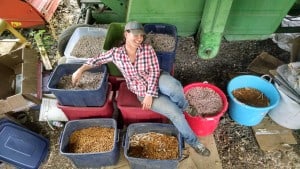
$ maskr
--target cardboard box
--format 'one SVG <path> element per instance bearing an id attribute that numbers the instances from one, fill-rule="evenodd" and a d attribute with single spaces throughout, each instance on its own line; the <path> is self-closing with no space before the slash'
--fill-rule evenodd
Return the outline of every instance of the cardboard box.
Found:
<path id="1" fill-rule="evenodd" d="M 0 114 L 2 114 L 10 111 L 15 112 L 23 110 L 40 103 L 40 99 L 41 91 L 40 89 L 41 85 L 41 76 L 42 68 L 38 58 L 38 54 L 35 50 L 24 44 L 6 54 L 0 56 L 0 90 Z"/>

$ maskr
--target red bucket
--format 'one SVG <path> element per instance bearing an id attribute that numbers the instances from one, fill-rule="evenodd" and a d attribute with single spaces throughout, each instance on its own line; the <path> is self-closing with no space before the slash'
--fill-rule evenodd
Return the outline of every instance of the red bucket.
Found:
<path id="1" fill-rule="evenodd" d="M 205 87 L 209 88 L 213 90 L 218 94 L 219 94 L 223 102 L 223 108 L 217 113 L 212 116 L 202 117 L 194 117 L 190 115 L 186 112 L 184 112 L 185 116 L 185 117 L 191 128 L 197 136 L 206 136 L 213 133 L 214 131 L 217 127 L 219 123 L 220 117 L 224 115 L 224 114 L 227 110 L 228 106 L 228 103 L 226 95 L 224 94 L 222 90 L 215 86 L 207 83 L 196 82 L 188 85 L 184 87 L 184 93 L 186 93 L 191 89 L 197 87 Z"/>

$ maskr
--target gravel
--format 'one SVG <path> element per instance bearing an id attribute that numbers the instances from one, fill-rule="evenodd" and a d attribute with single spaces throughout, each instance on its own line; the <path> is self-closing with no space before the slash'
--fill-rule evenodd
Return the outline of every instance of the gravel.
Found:
<path id="1" fill-rule="evenodd" d="M 256 41 L 239 41 L 229 42 L 223 39 L 218 54 L 214 59 L 205 60 L 198 57 L 197 52 L 193 37 L 179 37 L 175 61 L 174 77 L 181 81 L 184 86 L 193 82 L 202 82 L 206 81 L 217 86 L 226 93 L 226 86 L 232 77 L 243 74 L 254 74 L 246 68 L 261 52 L 266 52 L 287 63 L 289 59 L 289 53 L 279 48 L 271 39 Z M 292 130 L 298 144 L 293 145 L 285 144 L 283 150 L 279 150 L 267 152 L 261 150 L 255 138 L 252 128 L 240 125 L 235 122 L 225 113 L 220 122 L 214 134 L 218 152 L 224 169 L 260 169 L 264 168 L 277 169 L 300 169 L 300 130 Z M 59 139 L 62 128 L 51 129 L 46 122 L 38 122 L 38 110 L 31 110 L 27 112 L 27 120 L 23 125 L 49 139 L 50 143 L 50 151 L 48 160 L 40 167 L 44 169 L 68 169 L 75 168 L 72 164 L 69 159 L 59 154 Z M 63 20 L 69 21 L 62 24 L 54 19 L 55 27 L 58 34 L 70 24 L 73 23 L 78 14 L 74 15 L 73 12 L 78 13 L 77 7 L 72 0 L 72 4 L 67 5 L 62 2 L 57 11 L 55 17 L 59 17 L 58 21 Z M 1 167 L 8 168 L 14 168 L 9 165 L 5 164 Z"/>
<path id="2" fill-rule="evenodd" d="M 73 86 L 72 79 L 72 74 L 62 76 L 57 85 L 58 90 L 59 89 L 72 90 L 95 90 L 99 88 L 100 86 L 100 82 L 102 82 L 104 77 L 104 73 L 102 72 L 96 72 L 94 73 L 86 71 L 87 72 L 83 72 L 81 77 L 78 83 L 74 85 Z"/>
<path id="3" fill-rule="evenodd" d="M 185 95 L 190 105 L 194 106 L 196 108 L 197 112 L 196 114 L 191 114 L 189 115 L 196 116 L 204 117 L 207 116 L 214 115 L 221 111 L 223 107 L 222 99 L 220 95 L 212 89 L 211 89 L 207 87 L 194 87 L 187 91 Z"/>
<path id="4" fill-rule="evenodd" d="M 71 56 L 74 56 L 78 58 L 87 58 L 95 56 L 101 52 L 104 50 L 102 50 L 105 38 L 106 37 L 100 37 L 86 36 L 82 36 L 75 45 L 71 53 Z"/>

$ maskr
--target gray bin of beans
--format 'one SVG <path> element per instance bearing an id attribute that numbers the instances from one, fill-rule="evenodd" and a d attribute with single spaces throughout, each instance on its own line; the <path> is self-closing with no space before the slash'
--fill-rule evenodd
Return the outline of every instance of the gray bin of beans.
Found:
<path id="1" fill-rule="evenodd" d="M 178 131 L 174 125 L 170 124 L 145 122 L 146 123 L 135 123 L 128 126 L 125 138 L 122 143 L 124 150 L 124 156 L 128 161 L 131 169 L 177 169 L 180 160 L 182 160 L 182 156 L 184 145 L 184 141 L 181 135 Z M 177 149 L 178 152 L 174 152 L 174 147 L 169 144 L 161 143 L 162 140 L 158 139 L 154 140 L 151 144 L 149 149 L 147 142 L 149 143 L 149 140 L 152 140 L 156 137 L 149 137 L 148 133 L 156 133 L 162 135 L 166 135 L 170 137 L 176 137 L 178 146 Z M 173 156 L 173 159 L 156 159 L 152 157 L 150 158 L 142 157 L 148 155 L 152 156 L 161 157 L 169 157 Z M 139 135 L 138 138 L 133 138 L 134 135 Z M 174 158 L 173 154 L 177 154 L 177 157 Z M 170 138 L 166 139 L 163 140 L 170 140 Z M 148 150 L 142 150 L 143 148 Z M 147 155 L 147 153 L 151 153 Z M 160 143 L 161 145 L 157 144 Z"/>
<path id="2" fill-rule="evenodd" d="M 76 28 L 69 41 L 64 52 L 64 54 L 66 58 L 66 63 L 83 63 L 88 59 L 86 58 L 92 57 L 98 54 L 103 51 L 103 46 L 107 32 L 107 29 L 102 28 L 88 27 L 78 27 L 80 28 Z"/>
<path id="3" fill-rule="evenodd" d="M 108 79 L 107 66 L 103 65 L 93 68 L 83 73 L 90 73 L 85 75 L 83 74 L 80 80 L 78 85 L 73 86 L 71 82 L 71 76 L 78 68 L 83 65 L 79 63 L 67 63 L 65 64 L 61 64 L 57 66 L 48 81 L 47 87 L 56 97 L 60 105 L 66 106 L 83 107 L 98 107 L 103 106 L 106 100 L 108 85 Z"/>
<path id="4" fill-rule="evenodd" d="M 118 161 L 120 156 L 119 137 L 119 132 L 117 128 L 117 123 L 114 119 L 110 118 L 95 118 L 93 119 L 84 119 L 68 121 L 66 124 L 61 136 L 59 150 L 60 154 L 70 159 L 77 168 L 100 168 L 103 166 L 108 166 L 115 165 Z M 98 136 L 101 135 L 101 137 Z"/>

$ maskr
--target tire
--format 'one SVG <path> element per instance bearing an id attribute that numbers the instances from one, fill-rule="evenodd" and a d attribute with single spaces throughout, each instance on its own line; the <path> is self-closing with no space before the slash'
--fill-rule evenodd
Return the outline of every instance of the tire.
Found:
<path id="1" fill-rule="evenodd" d="M 59 35 L 58 40 L 58 51 L 61 56 L 64 56 L 64 51 L 67 45 L 69 40 L 73 33 L 76 29 L 76 28 L 81 27 L 92 27 L 91 25 L 85 24 L 74 24 L 76 25 L 72 25 L 67 28 Z"/>

